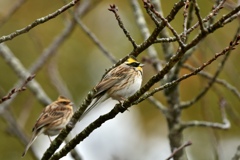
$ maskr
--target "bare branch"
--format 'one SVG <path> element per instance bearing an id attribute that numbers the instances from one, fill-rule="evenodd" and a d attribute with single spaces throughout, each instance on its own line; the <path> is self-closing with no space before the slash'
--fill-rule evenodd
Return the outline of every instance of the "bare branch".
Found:
<path id="1" fill-rule="evenodd" d="M 88 106 L 91 104 L 95 90 L 93 89 L 94 90 L 90 91 L 77 111 L 75 112 L 70 121 L 66 127 L 66 128 L 61 131 L 61 132 L 55 139 L 51 144 L 49 148 L 47 149 L 42 158 L 42 160 L 49 160 L 53 155 L 53 154 L 59 147 L 62 143 L 78 121 L 81 116 Z M 76 139 L 76 138 L 77 137 L 73 138 Z M 69 142 L 70 143 L 72 140 Z M 71 149 L 73 149 L 72 147 Z"/>
<path id="2" fill-rule="evenodd" d="M 232 21 L 237 18 L 239 18 L 240 14 L 240 12 L 230 17 L 223 22 L 223 24 L 226 24 Z"/>
<path id="3" fill-rule="evenodd" d="M 50 64 L 49 62 L 48 68 L 48 72 L 50 79 L 52 83 L 55 87 L 57 90 L 60 96 L 61 95 L 62 95 L 69 98 L 69 99 L 73 100 L 73 98 L 68 88 L 62 79 L 62 77 L 61 77 L 55 61 L 51 60 L 53 61 Z"/>
<path id="4" fill-rule="evenodd" d="M 189 9 L 187 16 L 187 22 L 186 27 L 187 29 L 190 28 L 191 25 L 193 20 L 193 16 L 194 4 L 192 2 L 188 2 L 190 3 L 188 9 L 189 7 L 188 11 Z"/>
<path id="5" fill-rule="evenodd" d="M 175 51 L 174 50 L 174 45 L 171 43 L 163 43 L 161 44 L 164 56 L 166 61 L 169 61 L 169 58 L 173 55 Z M 163 1 L 155 0 L 151 0 L 151 2 L 153 5 L 156 11 L 163 16 L 164 16 L 163 9 L 161 3 Z M 163 40 L 168 38 L 169 36 L 170 38 L 169 30 L 168 32 L 167 28 L 163 28 L 161 32 L 159 33 L 159 37 Z M 165 79 L 164 77 L 163 81 Z M 170 24 L 170 21 L 169 22 Z"/>
<path id="6" fill-rule="evenodd" d="M 226 6 L 226 0 L 215 0 L 215 2 L 212 8 L 213 11 L 221 2 L 223 4 L 222 7 L 225 6 Z M 214 21 L 216 17 L 217 13 L 215 14 L 209 19 L 208 24 L 209 25 L 213 24 Z"/>
<path id="7" fill-rule="evenodd" d="M 78 119 L 79 119 L 83 112 L 91 102 L 94 91 L 93 89 L 88 95 L 87 97 L 78 111 L 74 112 L 76 113 L 74 114 L 70 124 L 73 124 L 71 125 L 66 125 L 68 126 L 64 129 L 62 131 L 57 137 L 48 149 L 44 154 L 42 158 L 43 160 L 47 159 L 46 160 L 50 158 L 66 137 L 67 135 L 72 129 L 76 123 Z M 130 97 L 129 96 L 129 101 L 124 101 L 126 102 L 122 104 L 125 108 L 126 109 L 131 106 L 131 103 L 128 102 L 133 101 L 131 102 L 135 101 L 138 98 L 145 92 L 155 83 L 156 83 L 153 79 L 157 79 L 155 80 L 157 81 L 162 78 L 163 74 L 161 73 L 160 77 L 159 75 L 152 78 L 152 81 L 150 79 L 150 82 L 144 87 L 142 87 L 141 91 L 137 93 Z M 148 43 L 143 43 L 143 45 L 132 52 L 131 54 L 137 56 L 142 51 L 152 44 L 160 31 L 161 31 L 161 28 L 158 28 L 158 29 L 154 31 L 150 37 L 146 40 L 147 42 Z M 182 6 L 183 4 L 181 0 L 180 2 L 175 5 L 174 8 L 169 15 L 170 16 L 167 16 L 168 21 L 171 21 L 177 13 Z M 117 65 L 121 64 L 121 63 L 127 59 L 127 57 L 124 58 L 118 61 L 118 63 L 113 66 L 108 70 L 106 72 L 110 70 Z M 119 111 L 117 110 L 118 112 L 114 111 L 109 119 L 111 119 L 112 115 L 114 118 Z M 123 110 L 124 112 L 123 107 L 120 107 Z M 91 132 L 93 130 L 89 130 L 91 134 Z M 120 108 L 119 107 L 115 107 L 118 108 Z"/>
<path id="8" fill-rule="evenodd" d="M 188 11 L 187 11 L 189 7 L 189 2 L 190 4 L 189 0 L 187 0 L 185 3 L 183 15 L 184 19 L 183 26 L 183 33 L 182 38 L 184 42 L 186 42 L 187 34 L 187 30 L 188 28 L 187 29 L 188 25 L 187 27 L 188 20 L 189 14 L 188 16 Z"/>
<path id="9" fill-rule="evenodd" d="M 222 0 L 220 4 L 219 2 L 219 5 L 214 8 L 206 17 L 202 19 L 202 23 L 208 22 L 209 20 L 219 12 L 219 10 L 223 8 L 224 7 L 222 7 L 224 3 L 227 0 L 223 0 L 223 2 Z M 225 23 L 221 23 L 220 22 L 220 20 L 218 24 L 221 24 L 221 25 L 229 23 L 231 21 L 227 21 L 227 19 L 230 17 L 232 17 L 232 20 L 237 18 L 233 16 L 238 13 L 236 12 L 239 11 L 239 7 L 235 7 L 237 8 L 233 9 L 237 11 L 231 12 L 231 14 L 227 16 L 228 18 L 225 17 L 224 16 L 221 20 L 224 22 L 225 20 Z M 190 33 L 194 30 L 200 25 L 198 21 L 197 23 L 193 25 L 193 26 L 189 28 L 185 34 L 189 34 Z M 168 37 L 172 40 L 170 41 L 175 41 L 178 39 L 175 37 Z M 184 33 L 182 33 L 181 32 L 180 37 L 182 37 Z M 208 29 L 210 27 L 209 25 Z M 217 24 L 216 22 L 215 25 Z"/>
<path id="10" fill-rule="evenodd" d="M 69 22 L 60 34 L 56 36 L 52 43 L 46 48 L 44 50 L 39 57 L 33 64 L 30 68 L 29 71 L 31 73 L 37 73 L 44 65 L 52 56 L 57 53 L 57 51 L 61 45 L 62 44 L 63 44 L 73 31 L 75 27 L 75 23 L 73 19 L 72 21 Z"/>
<path id="11" fill-rule="evenodd" d="M 176 149 L 174 151 L 166 160 L 169 160 L 174 157 L 175 154 L 181 150 L 182 150 L 187 147 L 193 144 L 192 143 L 191 141 L 187 141 L 187 142 L 183 144 L 183 145 Z"/>
<path id="12" fill-rule="evenodd" d="M 148 11 L 148 9 L 152 11 L 157 17 L 161 19 L 164 23 L 171 31 L 176 38 L 178 43 L 179 43 L 180 47 L 185 47 L 185 45 L 182 41 L 176 30 L 173 28 L 167 20 L 168 19 L 166 19 L 158 12 L 157 12 L 152 4 L 144 0 L 144 6 Z"/>
<path id="13" fill-rule="evenodd" d="M 27 83 L 31 81 L 35 76 L 36 75 L 30 75 L 24 82 L 21 87 L 17 88 L 13 88 L 8 94 L 0 99 L 0 104 L 5 101 L 11 99 L 12 95 L 13 95 L 26 90 L 26 87 Z"/>
<path id="14" fill-rule="evenodd" d="M 117 21 L 118 21 L 118 23 L 120 27 L 121 28 L 128 39 L 132 44 L 134 49 L 136 49 L 138 46 L 135 41 L 131 36 L 129 32 L 127 30 L 123 24 L 123 22 L 122 22 L 120 17 L 117 12 L 118 12 L 118 9 L 116 5 L 114 4 L 109 6 L 111 7 L 108 9 L 108 10 L 114 13 L 115 16 Z"/>
<path id="15" fill-rule="evenodd" d="M 94 33 L 90 31 L 90 29 L 85 25 L 84 24 L 78 17 L 74 15 L 74 17 L 76 21 L 81 28 L 88 36 L 96 45 L 104 54 L 112 63 L 116 63 L 117 62 L 115 57 L 114 57 L 112 53 L 109 52 L 106 48 L 99 40 Z"/>
<path id="16" fill-rule="evenodd" d="M 165 84 L 157 88 L 153 89 L 154 90 L 144 95 L 136 101 L 136 104 L 139 103 L 147 98 L 151 96 L 157 92 L 162 90 L 173 86 L 174 85 L 175 85 L 183 80 L 188 78 L 199 73 L 201 71 L 206 67 L 216 60 L 219 57 L 227 53 L 231 50 L 234 50 L 236 45 L 238 45 L 239 41 L 238 43 L 240 37 L 238 36 L 239 37 L 235 40 L 230 42 L 229 46 L 227 47 L 219 53 L 216 53 L 214 57 L 208 61 L 203 64 L 203 65 L 197 68 L 192 72 L 188 74 L 186 74 L 176 80 L 173 81 Z M 183 110 L 183 107 L 179 107 L 182 108 Z"/>
<path id="17" fill-rule="evenodd" d="M 200 26 L 201 32 L 205 32 L 205 27 L 204 26 L 203 21 L 200 14 L 200 9 L 197 2 L 195 1 L 197 0 L 193 0 L 195 7 L 195 13 L 198 19 L 198 22 Z"/>
<path id="18" fill-rule="evenodd" d="M 36 60 L 30 68 L 28 72 L 29 72 L 29 74 L 37 73 L 44 65 L 46 62 L 48 60 L 55 54 L 57 53 L 57 50 L 66 39 L 72 33 L 75 26 L 75 21 L 73 20 L 69 22 L 63 30 L 53 41 L 43 52 L 40 57 Z M 7 107 L 14 99 L 14 97 L 13 97 L 6 103 L 1 104 L 5 107 L 1 107 L 3 108 Z M 22 81 L 21 80 L 17 82 L 15 86 L 16 87 L 20 85 L 21 85 Z M 50 100 L 51 99 L 47 98 L 49 101 L 48 100 L 48 105 L 51 101 Z M 19 71 L 21 70 L 17 71 L 15 72 L 21 72 Z M 47 104 L 44 104 L 45 107 Z M 85 12 L 80 12 L 83 13 Z M 15 59 L 18 61 L 16 58 Z M 22 66 L 21 68 L 23 68 Z M 12 54 L 13 56 L 13 53 Z"/>
<path id="19" fill-rule="evenodd" d="M 177 41 L 176 40 L 176 38 L 174 37 L 170 37 L 168 38 L 158 38 L 153 42 L 156 43 L 169 43 Z"/>
<path id="20" fill-rule="evenodd" d="M 219 66 L 213 77 L 206 87 L 193 99 L 187 102 L 182 102 L 179 107 L 182 108 L 186 108 L 197 102 L 201 97 L 205 95 L 215 82 L 217 78 L 221 72 L 231 52 L 231 50 L 229 50 L 224 56 L 223 60 L 219 64 Z M 239 36 L 240 28 L 238 28 L 233 40 L 233 41 L 237 39 Z"/>
<path id="21" fill-rule="evenodd" d="M 159 27 L 155 28 L 153 32 L 151 33 L 150 37 L 143 42 L 139 47 L 135 49 L 128 55 L 121 59 L 115 64 L 107 70 L 106 70 L 105 74 L 106 73 L 115 67 L 121 64 L 125 61 L 126 61 L 130 54 L 136 57 L 147 48 L 153 44 L 160 33 L 164 28 L 166 26 L 163 24 L 162 23 Z M 180 1 L 174 5 L 173 8 L 167 17 L 168 22 L 171 22 L 174 18 L 183 5 L 184 5 L 183 1 Z M 103 77 L 105 75 L 104 73 Z"/>
<path id="22" fill-rule="evenodd" d="M 155 105 L 159 110 L 160 108 L 160 110 L 167 118 L 169 116 L 168 113 L 169 115 L 168 110 L 166 107 L 167 106 L 165 106 L 159 101 L 153 97 L 150 97 L 148 98 L 149 102 L 150 102 Z"/>
<path id="23" fill-rule="evenodd" d="M 73 0 L 73 1 L 64 6 L 56 11 L 44 17 L 40 18 L 36 20 L 32 23 L 28 25 L 28 26 L 21 29 L 17 30 L 14 32 L 8 35 L 0 37 L 0 43 L 10 40 L 11 40 L 16 37 L 31 30 L 33 28 L 39 25 L 40 24 L 44 23 L 54 18 L 65 11 L 72 7 L 79 1 L 81 0 Z"/>
<path id="24" fill-rule="evenodd" d="M 24 67 L 21 63 L 14 55 L 7 46 L 3 43 L 1 44 L 0 45 L 0 55 L 9 65 L 12 68 L 19 78 L 23 80 L 27 79 L 30 75 L 30 74 Z M 27 84 L 27 88 L 28 86 L 31 92 L 32 91 L 36 97 L 44 106 L 48 105 L 51 101 L 44 91 L 41 87 L 36 80 L 33 79 L 30 83 Z M 13 97 L 8 101 L 6 101 L 0 105 L 0 112 L 1 114 L 8 105 L 9 101 L 13 99 Z"/>
<path id="25" fill-rule="evenodd" d="M 141 32 L 144 39 L 145 40 L 150 36 L 150 32 L 147 26 L 147 24 L 145 20 L 141 9 L 139 4 L 137 0 L 131 0 L 132 7 L 133 7 L 136 19 L 136 21 L 139 27 Z M 156 71 L 160 71 L 162 68 L 162 66 L 158 58 L 157 52 L 154 46 L 152 45 L 147 48 L 147 50 L 148 54 L 151 59 L 153 66 L 154 67 Z"/>
<path id="26" fill-rule="evenodd" d="M 202 24 L 208 21 L 220 11 L 218 10 L 221 10 L 223 5 L 225 1 L 226 0 L 224 0 L 215 7 L 214 8 L 206 17 L 201 20 Z M 200 24 L 199 20 L 197 23 L 190 28 L 188 29 L 187 33 L 189 33 L 199 26 Z"/>
<path id="27" fill-rule="evenodd" d="M 144 4 L 144 6 L 146 9 L 146 11 L 151 18 L 153 22 L 154 22 L 157 27 L 161 26 L 160 25 L 160 21 L 159 20 L 155 15 L 150 9 L 147 8 L 149 8 L 147 4 L 151 2 L 143 0 Z M 146 2 L 146 6 L 145 4 Z"/>
<path id="28" fill-rule="evenodd" d="M 229 90 L 240 100 L 240 93 L 237 88 L 230 84 L 226 81 L 222 79 L 216 79 L 216 81 L 215 82 L 225 87 Z M 206 72 L 202 71 L 197 74 L 208 79 L 212 80 L 213 78 L 213 76 Z M 190 65 L 185 64 L 184 63 L 183 68 L 189 69 L 187 70 L 194 71 L 195 69 L 195 68 L 190 66 Z"/>
<path id="29" fill-rule="evenodd" d="M 230 128 L 231 124 L 226 115 L 226 103 L 225 99 L 221 98 L 219 103 L 221 115 L 222 117 L 222 123 L 218 123 L 203 121 L 192 121 L 183 123 L 182 121 L 181 125 L 181 129 L 185 129 L 191 127 L 208 127 L 212 128 L 225 130 Z"/>

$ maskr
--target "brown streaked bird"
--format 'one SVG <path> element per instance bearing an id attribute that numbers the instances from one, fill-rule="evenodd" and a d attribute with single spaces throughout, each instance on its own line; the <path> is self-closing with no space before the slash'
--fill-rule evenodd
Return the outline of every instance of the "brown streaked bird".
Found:
<path id="1" fill-rule="evenodd" d="M 143 69 L 141 68 L 145 65 L 137 61 L 135 57 L 131 56 L 125 61 L 125 62 L 109 71 L 96 86 L 95 89 L 96 92 L 94 96 L 95 99 L 92 104 L 88 107 L 80 118 L 80 120 L 91 110 L 98 104 L 102 102 L 103 102 L 109 98 L 111 98 L 120 102 L 124 100 L 133 95 L 136 91 L 140 89 L 142 82 Z"/>
<path id="2" fill-rule="evenodd" d="M 41 114 L 37 120 L 32 130 L 32 137 L 25 149 L 25 150 L 22 155 L 22 157 L 25 156 L 25 155 L 29 148 L 40 134 L 42 134 L 42 133 L 46 135 L 50 138 L 49 136 L 54 136 L 60 133 L 60 132 L 67 124 L 70 120 L 73 114 L 73 109 L 72 107 L 73 103 L 68 99 L 62 96 L 59 96 L 58 99 L 49 105 L 45 107 Z"/>

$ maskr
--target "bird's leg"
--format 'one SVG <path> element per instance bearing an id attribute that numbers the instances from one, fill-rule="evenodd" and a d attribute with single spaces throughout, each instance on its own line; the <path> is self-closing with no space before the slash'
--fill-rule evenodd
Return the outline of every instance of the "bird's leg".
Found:
<path id="1" fill-rule="evenodd" d="M 49 134 L 48 137 L 51 143 L 52 143 L 52 139 L 51 141 Z"/>
<path id="2" fill-rule="evenodd" d="M 124 97 L 120 97 L 121 100 L 118 100 L 118 101 L 121 105 L 122 108 L 126 108 L 123 106 L 123 103 L 126 99 Z M 130 111 L 128 109 L 125 110 Z"/>

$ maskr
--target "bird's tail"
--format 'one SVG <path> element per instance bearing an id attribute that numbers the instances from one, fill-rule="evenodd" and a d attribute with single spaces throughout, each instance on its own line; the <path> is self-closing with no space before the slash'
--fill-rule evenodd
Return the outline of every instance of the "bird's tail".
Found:
<path id="1" fill-rule="evenodd" d="M 24 151 L 22 155 L 22 157 L 24 157 L 30 147 L 36 139 L 38 135 L 36 132 L 33 132 L 33 134 L 30 141 L 29 142 Z"/>
<path id="2" fill-rule="evenodd" d="M 95 106 L 99 104 L 101 102 L 105 101 L 106 99 L 106 97 L 104 96 L 99 97 L 101 98 L 96 98 L 95 101 L 93 101 L 83 113 L 79 119 L 80 122 L 93 108 L 95 108 Z"/>

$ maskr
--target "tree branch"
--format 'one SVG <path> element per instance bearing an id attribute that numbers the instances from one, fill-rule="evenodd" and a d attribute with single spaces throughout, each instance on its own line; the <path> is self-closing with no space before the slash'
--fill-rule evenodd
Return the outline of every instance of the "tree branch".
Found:
<path id="1" fill-rule="evenodd" d="M 14 88 L 5 96 L 0 99 L 0 104 L 7 100 L 11 99 L 12 95 L 16 94 L 25 90 L 26 90 L 26 87 L 27 83 L 31 81 L 35 76 L 36 75 L 33 75 L 29 76 L 19 88 Z"/>
<path id="2" fill-rule="evenodd" d="M 225 130 L 230 128 L 231 124 L 227 117 L 226 112 L 226 103 L 225 99 L 221 98 L 219 103 L 221 115 L 222 117 L 222 123 L 218 123 L 203 121 L 192 121 L 183 123 L 182 121 L 181 126 L 181 130 L 191 127 L 206 127 L 210 128 L 219 129 Z"/>
<path id="3" fill-rule="evenodd" d="M 0 43 L 10 40 L 11 40 L 16 37 L 31 30 L 33 28 L 39 25 L 40 24 L 44 23 L 54 18 L 65 11 L 72 7 L 78 2 L 81 0 L 73 0 L 73 1 L 64 6 L 56 11 L 44 17 L 40 18 L 36 20 L 32 23 L 25 27 L 21 29 L 17 30 L 14 32 L 8 35 L 0 37 Z"/>
<path id="4" fill-rule="evenodd" d="M 169 160 L 174 157 L 175 154 L 181 150 L 182 150 L 187 147 L 193 144 L 192 143 L 191 141 L 188 141 L 181 146 L 175 150 L 174 151 L 166 160 Z"/>
<path id="5" fill-rule="evenodd" d="M 131 36 L 129 32 L 128 30 L 127 32 L 127 30 L 123 24 L 123 23 L 120 17 L 117 12 L 118 12 L 118 9 L 116 5 L 114 4 L 109 6 L 111 7 L 108 9 L 108 10 L 114 13 L 114 14 L 116 18 L 116 20 L 117 20 L 120 27 L 121 28 L 128 39 L 132 44 L 134 49 L 136 49 L 138 46 L 135 41 Z"/>

